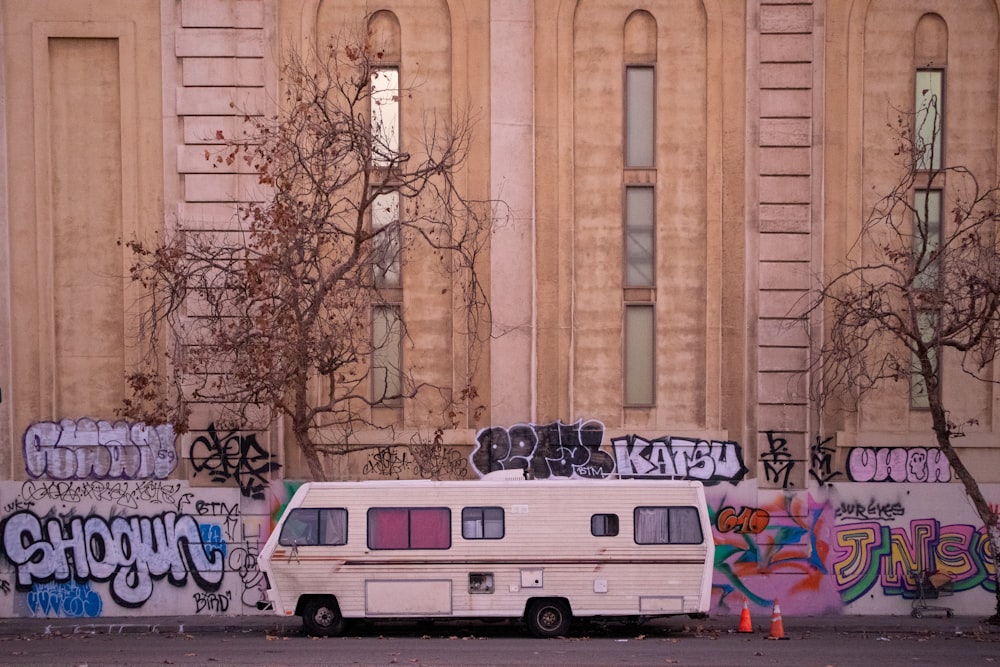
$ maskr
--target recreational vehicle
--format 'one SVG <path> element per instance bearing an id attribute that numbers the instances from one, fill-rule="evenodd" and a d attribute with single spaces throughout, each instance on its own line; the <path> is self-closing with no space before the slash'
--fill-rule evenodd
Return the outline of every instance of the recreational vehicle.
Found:
<path id="1" fill-rule="evenodd" d="M 266 577 L 266 599 L 258 605 L 282 615 L 302 615 L 305 631 L 316 636 L 341 634 L 346 619 L 524 619 L 535 637 L 565 636 L 574 617 L 645 619 L 658 616 L 705 613 L 709 609 L 714 547 L 703 487 L 696 481 L 612 480 L 485 480 L 477 481 L 378 481 L 307 483 L 298 488 L 260 554 L 259 567 Z"/>

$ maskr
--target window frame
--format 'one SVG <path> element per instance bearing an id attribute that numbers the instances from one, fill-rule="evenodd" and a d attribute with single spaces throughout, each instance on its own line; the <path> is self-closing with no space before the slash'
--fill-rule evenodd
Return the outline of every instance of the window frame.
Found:
<path id="1" fill-rule="evenodd" d="M 623 145 L 622 149 L 623 165 L 626 170 L 652 170 L 656 168 L 657 82 L 656 64 L 648 63 L 626 63 L 623 72 Z M 636 108 L 639 103 L 648 103 L 650 107 L 645 110 L 648 114 L 648 122 L 642 123 L 644 130 L 648 130 L 648 162 L 638 162 L 638 156 L 633 155 L 637 141 L 632 135 L 640 109 Z M 630 75 L 649 72 L 649 91 L 639 91 L 633 88 L 633 83 L 639 83 Z M 640 98 L 633 94 L 638 92 L 646 93 Z M 643 150 L 643 158 L 647 151 Z"/>
<path id="2" fill-rule="evenodd" d="M 656 403 L 656 312 L 655 303 L 646 302 L 638 303 L 630 303 L 626 302 L 624 306 L 623 319 L 622 355 L 623 371 L 623 403 L 625 407 L 652 407 Z M 633 329 L 638 322 L 630 322 L 630 313 L 637 313 L 641 311 L 648 311 L 649 315 L 647 338 L 648 349 L 642 351 L 649 353 L 642 359 L 632 356 L 638 354 L 632 337 Z M 649 376 L 640 378 L 645 385 L 643 395 L 636 395 L 640 392 L 631 390 L 634 382 L 641 380 L 636 375 L 641 370 Z"/>
<path id="3" fill-rule="evenodd" d="M 401 209 L 401 194 L 397 189 L 375 193 L 371 200 L 370 209 L 371 233 L 378 236 L 372 239 L 374 260 L 372 264 L 375 287 L 382 289 L 402 289 L 402 234 L 400 213 Z M 383 247 L 389 261 L 383 261 L 386 257 L 381 258 Z M 383 232 L 389 226 L 395 227 L 389 231 Z M 392 201 L 386 202 L 390 197 Z"/>
<path id="4" fill-rule="evenodd" d="M 372 349 L 370 387 L 372 404 L 379 407 L 400 407 L 402 403 L 403 381 L 403 339 L 402 306 L 394 303 L 375 305 L 372 309 L 371 336 Z M 394 319 L 384 329 L 384 342 L 379 344 L 376 340 L 378 324 L 380 320 L 379 313 L 394 312 Z M 384 371 L 384 376 L 379 374 L 379 370 Z M 388 317 L 381 321 L 389 322 Z M 390 376 L 394 382 L 389 382 Z"/>
<path id="5" fill-rule="evenodd" d="M 697 545 L 705 543 L 706 537 L 697 507 L 685 505 L 659 506 L 644 505 L 633 508 L 633 540 L 638 545 Z M 645 522 L 640 519 L 640 512 L 661 511 L 665 513 L 666 519 L 666 541 L 650 540 L 640 540 L 640 532 Z M 689 528 L 697 526 L 699 537 L 698 541 L 673 539 L 675 530 L 674 515 L 682 514 L 694 516 L 695 522 L 689 526 L 684 527 Z"/>
<path id="6" fill-rule="evenodd" d="M 347 508 L 321 507 L 300 507 L 290 510 L 289 515 L 283 520 L 281 531 L 279 535 L 279 545 L 295 547 L 308 546 L 343 546 L 347 544 L 349 533 L 349 514 Z M 286 540 L 286 531 L 289 527 L 292 520 L 307 514 L 313 514 L 311 525 L 314 537 L 298 543 L 295 539 Z M 322 519 L 323 513 L 335 513 L 342 516 L 343 529 L 342 533 L 343 541 L 327 541 L 327 533 L 330 523 Z"/>
<path id="7" fill-rule="evenodd" d="M 442 506 L 420 507 L 370 507 L 367 512 L 366 523 L 367 547 L 373 551 L 447 550 L 452 548 L 451 508 Z M 426 546 L 421 544 L 414 547 L 414 513 L 440 512 L 442 516 L 439 520 L 445 528 L 442 534 L 447 538 L 447 543 L 442 546 Z M 386 529 L 386 535 L 374 535 L 377 539 L 373 542 L 373 534 L 378 528 L 372 518 L 378 515 L 393 513 L 406 513 L 406 546 L 381 546 L 381 542 L 390 538 L 397 538 L 401 536 L 392 534 L 392 529 Z"/>
<path id="8" fill-rule="evenodd" d="M 596 513 L 591 515 L 591 535 L 595 537 L 614 537 L 620 535 L 620 519 L 617 513 Z M 604 530 L 597 530 L 602 527 Z"/>
<path id="9" fill-rule="evenodd" d="M 369 96 L 370 110 L 369 119 L 371 134 L 371 156 L 372 165 L 378 168 L 389 168 L 402 158 L 400 75 L 400 66 L 393 64 L 372 67 L 369 79 L 370 92 Z M 388 84 L 380 87 L 375 83 L 387 74 Z M 387 124 L 386 118 L 394 114 L 395 118 Z M 384 132 L 387 127 L 389 132 Z"/>
<path id="10" fill-rule="evenodd" d="M 461 514 L 462 538 L 468 540 L 499 540 L 505 538 L 506 518 L 503 507 L 497 506 L 468 506 L 462 508 Z M 490 534 L 489 526 L 496 526 L 497 518 L 489 519 L 486 515 L 488 511 L 499 512 L 499 524 L 500 530 L 499 535 Z M 481 535 L 468 535 L 467 528 L 470 523 L 479 527 Z M 479 511 L 479 517 L 467 517 L 467 514 Z"/>
<path id="11" fill-rule="evenodd" d="M 929 101 L 922 100 L 922 90 L 932 89 L 933 85 L 922 86 L 922 77 L 937 77 L 936 127 L 932 126 L 929 130 L 932 141 L 929 145 L 931 151 L 929 164 L 926 154 L 921 154 L 915 165 L 917 171 L 928 172 L 940 170 L 944 162 L 945 138 L 945 69 L 941 67 L 916 68 L 914 79 L 914 148 L 928 145 L 926 140 L 928 132 L 922 129 L 926 120 Z"/>
<path id="12" fill-rule="evenodd" d="M 623 279 L 625 289 L 634 288 L 655 288 L 657 272 L 657 197 L 656 186 L 652 184 L 637 184 L 625 183 L 623 195 L 623 256 L 624 274 Z M 649 202 L 641 202 L 648 204 L 648 220 L 644 220 L 644 224 L 635 224 L 640 211 L 634 208 L 631 194 L 648 193 Z M 635 261 L 638 254 L 632 251 L 632 238 L 642 234 L 648 251 L 643 258 L 649 261 L 641 265 Z M 643 268 L 647 269 L 650 278 L 645 282 L 633 281 L 633 273 L 642 273 Z"/>

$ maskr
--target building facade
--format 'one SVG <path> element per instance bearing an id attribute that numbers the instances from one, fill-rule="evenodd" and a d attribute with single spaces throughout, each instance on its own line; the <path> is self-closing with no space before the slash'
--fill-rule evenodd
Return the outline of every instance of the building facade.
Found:
<path id="1" fill-rule="evenodd" d="M 431 452 L 416 445 L 440 424 L 406 401 L 372 418 L 396 428 L 356 437 L 356 452 L 327 461 L 331 479 L 421 477 L 433 455 L 435 475 L 470 480 L 501 467 L 529 467 L 539 476 L 692 478 L 706 482 L 716 526 L 715 612 L 738 614 L 745 598 L 762 611 L 779 598 L 787 613 L 909 613 L 918 569 L 943 569 L 955 579 L 955 611 L 974 614 L 993 611 L 995 569 L 984 529 L 936 446 L 928 414 L 905 382 L 888 386 L 851 413 L 820 409 L 810 391 L 822 318 L 805 312 L 811 290 L 849 256 L 868 211 L 897 180 L 890 125 L 928 84 L 943 102 L 942 149 L 948 163 L 967 165 L 985 183 L 997 182 L 1000 99 L 1000 2 L 985 0 L 364 0 L 1 0 L 0 5 L 0 333 L 0 616 L 71 616 L 251 613 L 262 592 L 255 557 L 293 489 L 307 477 L 306 464 L 279 424 L 267 432 L 216 427 L 212 405 L 197 406 L 188 433 L 118 419 L 127 370 L 136 360 L 137 286 L 129 281 L 127 241 L 183 227 L 225 233 L 256 183 L 254 174 L 211 164 L 204 156 L 237 131 L 243 108 L 275 113 L 282 53 L 317 43 L 370 15 L 384 33 L 399 77 L 420 82 L 418 97 L 400 102 L 400 143 L 417 141 L 423 111 L 471 111 L 478 120 L 460 185 L 471 198 L 503 200 L 511 216 L 492 231 L 487 272 L 493 334 L 478 354 L 477 396 L 448 426 Z M 447 380 L 468 373 L 470 349 L 421 275 L 403 275 L 401 308 L 413 334 L 401 348 L 402 362 Z M 946 400 L 968 427 L 957 448 L 993 505 L 1000 503 L 1000 390 L 949 367 L 944 376 Z M 158 530 L 176 536 L 164 546 L 150 542 Z"/>

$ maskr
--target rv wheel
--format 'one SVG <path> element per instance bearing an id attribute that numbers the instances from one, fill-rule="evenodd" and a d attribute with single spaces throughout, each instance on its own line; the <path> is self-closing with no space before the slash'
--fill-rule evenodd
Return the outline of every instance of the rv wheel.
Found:
<path id="1" fill-rule="evenodd" d="M 335 636 L 340 634 L 343 630 L 345 623 L 335 599 L 326 597 L 312 599 L 304 605 L 302 615 L 304 628 L 307 633 L 314 636 Z"/>
<path id="2" fill-rule="evenodd" d="M 556 599 L 543 599 L 532 602 L 528 609 L 526 620 L 530 631 L 535 636 L 541 638 L 550 638 L 566 635 L 570 627 L 571 613 L 568 605 L 564 600 Z"/>

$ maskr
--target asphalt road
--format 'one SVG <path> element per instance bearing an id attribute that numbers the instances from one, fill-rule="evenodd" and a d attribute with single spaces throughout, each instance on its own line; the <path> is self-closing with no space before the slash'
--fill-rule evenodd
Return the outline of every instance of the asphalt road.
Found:
<path id="1" fill-rule="evenodd" d="M 943 622 L 933 629 L 846 631 L 830 626 L 788 631 L 784 641 L 766 640 L 767 632 L 740 634 L 725 627 L 690 625 L 675 621 L 638 627 L 618 626 L 590 626 L 578 628 L 570 638 L 543 640 L 527 637 L 524 628 L 515 624 L 477 625 L 450 623 L 423 625 L 409 623 L 354 626 L 344 637 L 319 639 L 304 636 L 293 624 L 272 629 L 123 632 L 28 633 L 0 635 L 0 664 L 81 666 L 114 665 L 380 665 L 473 667 L 489 665 L 603 667 L 615 665 L 641 666 L 688 665 L 736 666 L 793 665 L 843 666 L 848 665 L 1000 665 L 1000 633 L 995 629 L 956 626 L 953 631 Z"/>

